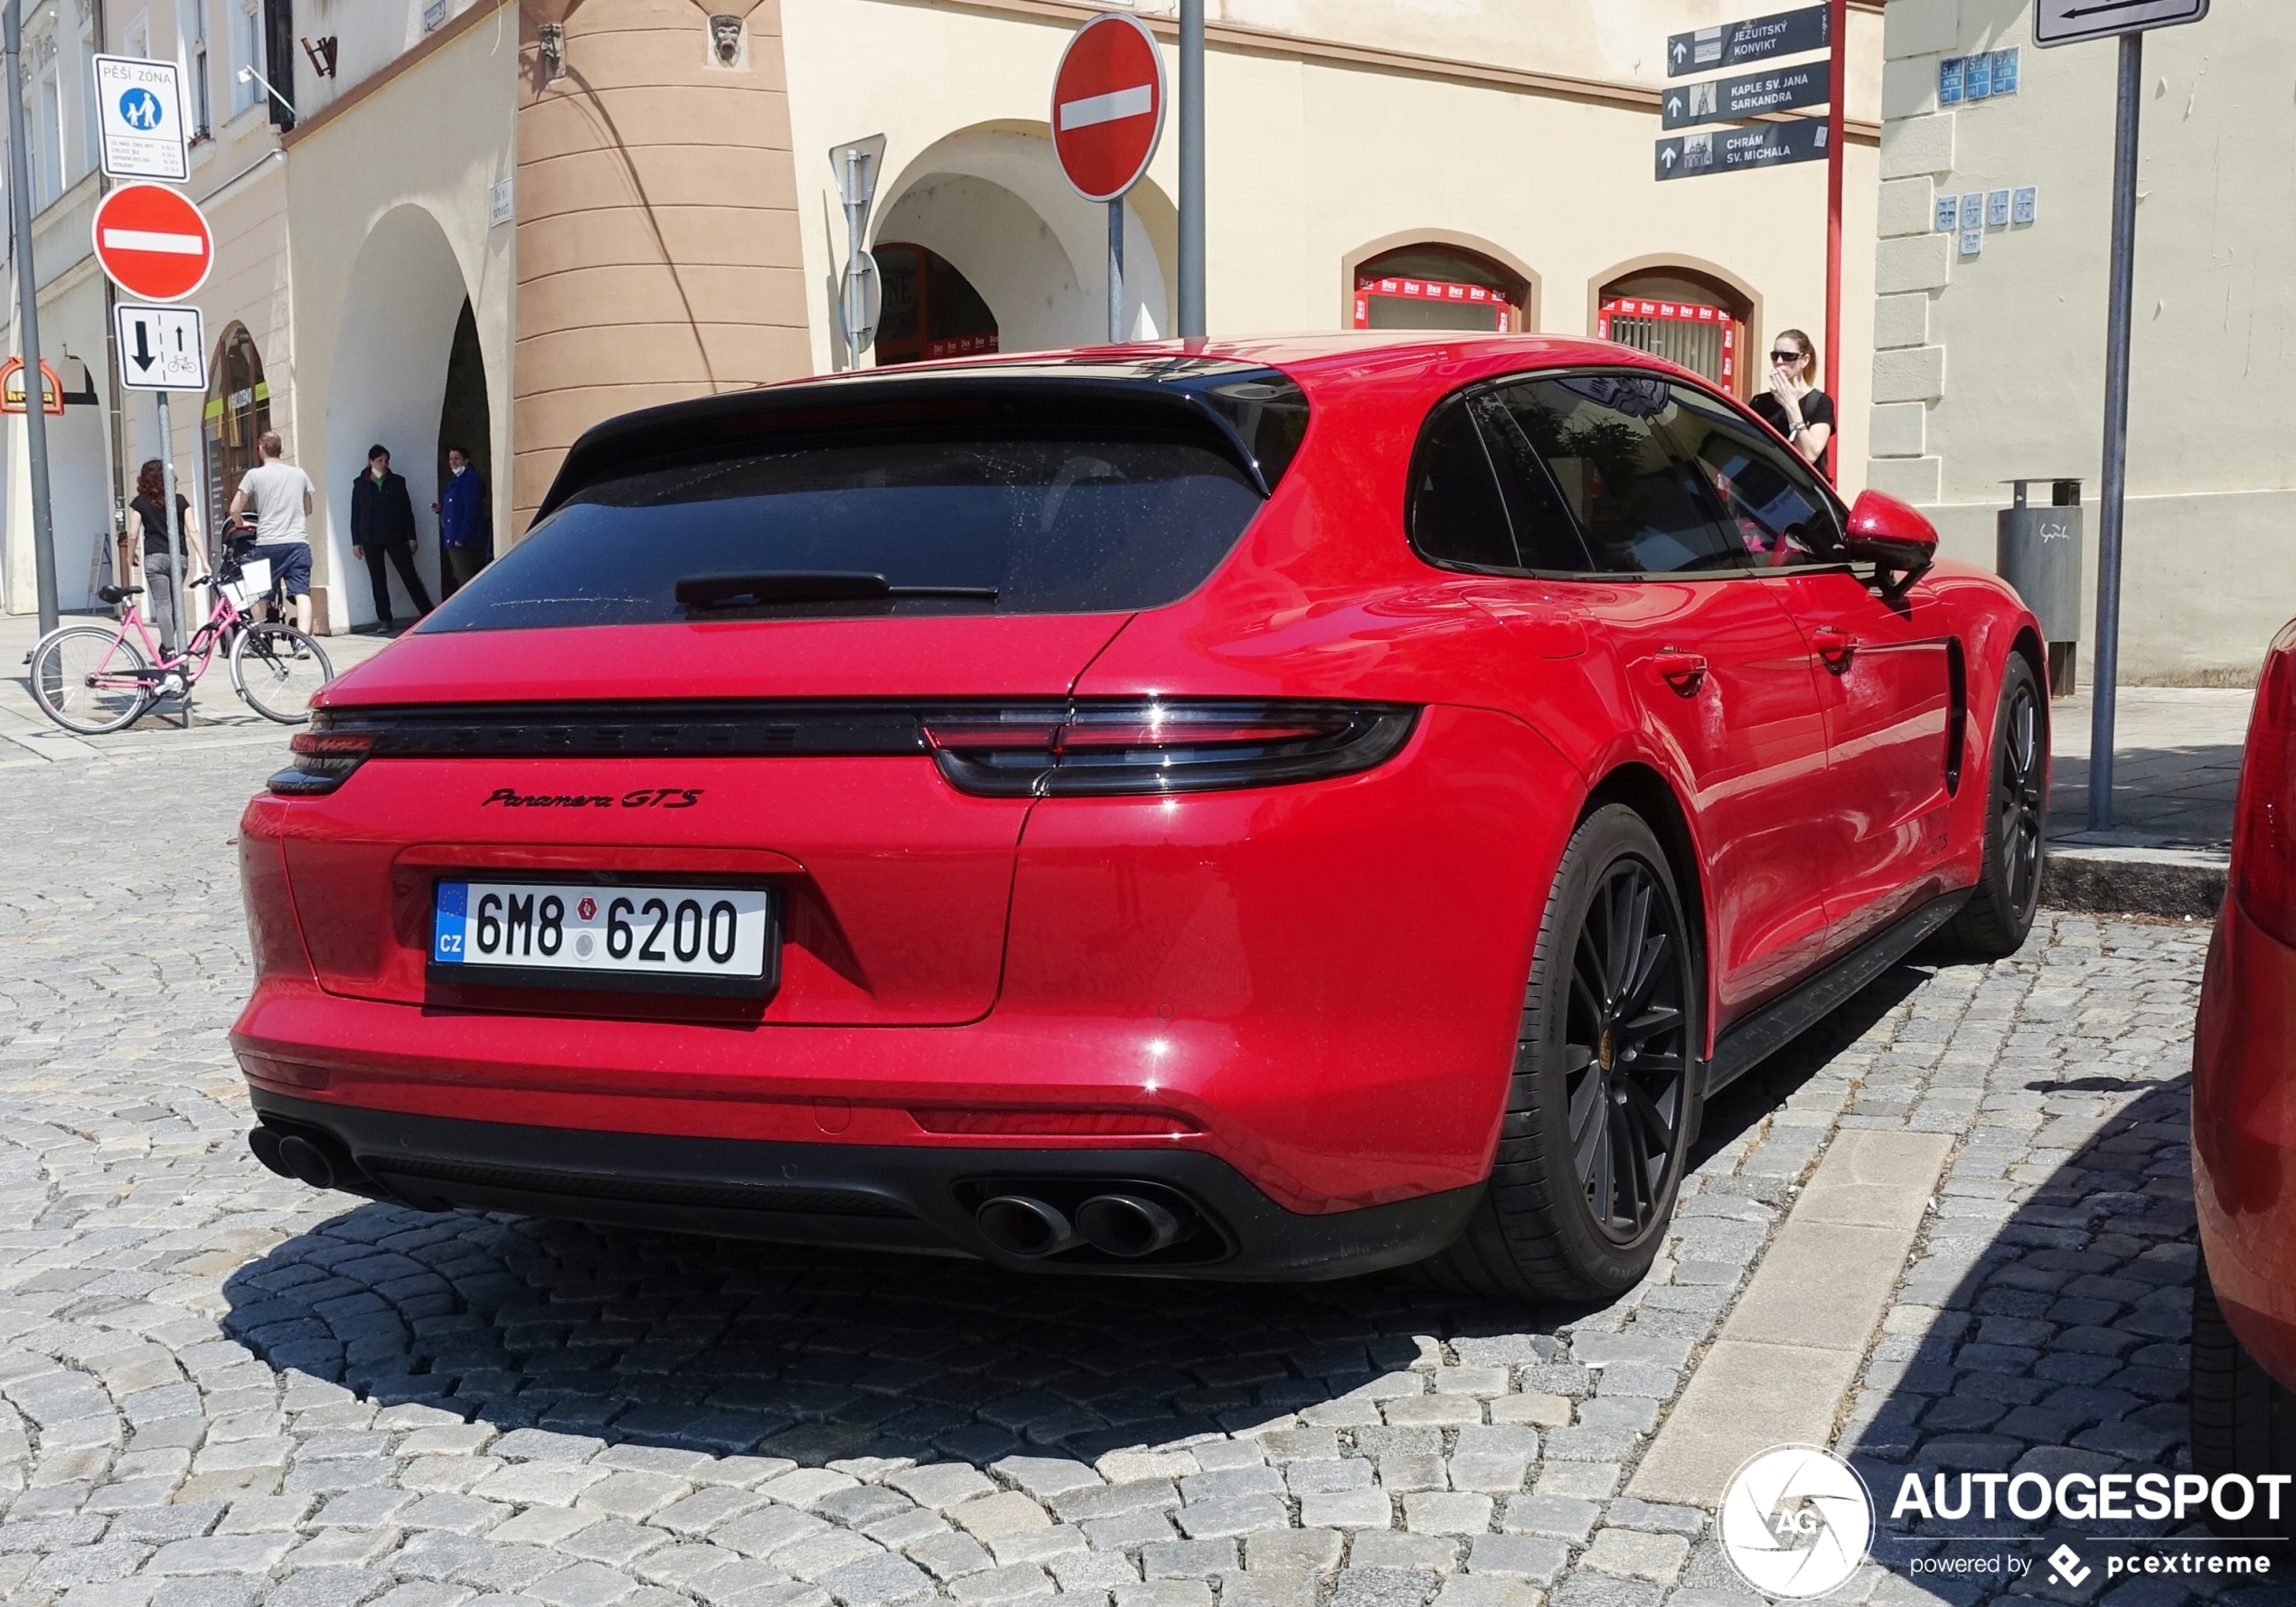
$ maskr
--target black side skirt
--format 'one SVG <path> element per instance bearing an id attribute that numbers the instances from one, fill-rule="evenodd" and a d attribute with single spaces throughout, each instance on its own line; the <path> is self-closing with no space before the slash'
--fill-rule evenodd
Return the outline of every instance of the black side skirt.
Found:
<path id="1" fill-rule="evenodd" d="M 1974 888 L 1962 888 L 1924 903 L 1819 973 L 1733 1026 L 1722 1036 L 1707 1067 L 1704 1092 L 1709 1097 L 1750 1070 L 1843 1004 L 1951 920 L 1972 895 Z"/>

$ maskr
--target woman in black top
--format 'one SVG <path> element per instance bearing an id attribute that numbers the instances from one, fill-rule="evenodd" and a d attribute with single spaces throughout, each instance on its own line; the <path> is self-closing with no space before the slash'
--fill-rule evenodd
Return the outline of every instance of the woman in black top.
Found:
<path id="1" fill-rule="evenodd" d="M 145 586 L 146 612 L 157 632 L 164 653 L 171 655 L 181 649 L 180 619 L 188 618 L 188 585 L 205 579 L 210 568 L 195 525 L 190 519 L 188 500 L 180 493 L 175 498 L 176 527 L 171 527 L 165 514 L 164 475 L 159 458 L 144 463 L 136 480 L 136 494 L 127 507 L 127 534 L 132 562 L 138 570 L 129 582 Z M 183 585 L 177 585 L 174 542 L 178 527 L 182 532 L 188 578 Z"/>
<path id="2" fill-rule="evenodd" d="M 1782 332 L 1772 343 L 1771 368 L 1767 390 L 1751 399 L 1751 410 L 1788 438 L 1798 453 L 1831 480 L 1830 446 L 1837 426 L 1834 399 L 1815 387 L 1819 371 L 1815 348 L 1809 335 L 1796 328 Z"/>

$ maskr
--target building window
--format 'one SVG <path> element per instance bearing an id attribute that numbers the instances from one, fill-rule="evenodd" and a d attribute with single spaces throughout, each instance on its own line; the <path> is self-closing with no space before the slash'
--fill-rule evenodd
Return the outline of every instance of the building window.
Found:
<path id="1" fill-rule="evenodd" d="M 883 297 L 874 357 L 880 366 L 998 352 L 1000 332 L 993 314 L 973 287 L 953 265 L 928 249 L 910 242 L 880 243 L 873 249 L 883 281 Z"/>
<path id="2" fill-rule="evenodd" d="M 1685 269 L 1661 269 L 1636 274 L 1606 286 L 1599 297 L 1595 332 L 1597 338 L 1614 341 L 1673 362 L 1698 374 L 1731 396 L 1742 398 L 1745 376 L 1742 351 L 1750 305 L 1730 287 L 1709 276 Z"/>
<path id="3" fill-rule="evenodd" d="M 100 161 L 99 146 L 100 127 L 95 99 L 93 58 L 99 49 L 94 35 L 92 0 L 76 0 L 79 20 L 72 65 L 73 97 L 78 125 L 77 157 L 72 176 L 76 178 L 99 167 Z"/>
<path id="4" fill-rule="evenodd" d="M 251 108 L 266 95 L 254 75 L 264 71 L 264 16 L 261 0 L 229 0 L 231 10 L 231 62 L 232 73 L 231 109 L 234 115 Z"/>
<path id="5" fill-rule="evenodd" d="M 1520 330 L 1529 287 L 1520 277 L 1482 255 L 1452 247 L 1426 245 L 1388 252 L 1365 262 L 1355 275 L 1353 326 L 1360 329 L 1450 330 L 1501 333 Z"/>
<path id="6" fill-rule="evenodd" d="M 193 138 L 210 136 L 212 128 L 208 35 L 204 0 L 177 0 L 178 65 L 185 79 L 186 109 Z"/>
<path id="7" fill-rule="evenodd" d="M 269 427 L 269 393 L 257 344 L 243 324 L 232 324 L 220 342 L 211 390 L 203 412 L 203 432 L 206 454 L 209 530 L 219 530 L 225 512 L 242 477 L 257 460 L 257 441 Z"/>
<path id="8" fill-rule="evenodd" d="M 37 117 L 31 126 L 30 145 L 36 170 L 35 201 L 42 208 L 56 200 L 62 192 L 63 107 L 59 85 L 57 44 L 52 35 L 41 37 L 34 44 Z"/>

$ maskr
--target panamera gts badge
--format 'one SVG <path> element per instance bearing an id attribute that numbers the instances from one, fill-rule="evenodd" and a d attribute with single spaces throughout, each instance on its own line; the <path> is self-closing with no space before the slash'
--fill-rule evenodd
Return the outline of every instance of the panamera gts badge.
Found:
<path id="1" fill-rule="evenodd" d="M 497 787 L 482 801 L 481 807 L 499 805 L 507 808 L 597 809 L 690 808 L 697 805 L 704 788 L 650 787 L 635 789 L 619 795 L 522 794 L 511 787 Z"/>

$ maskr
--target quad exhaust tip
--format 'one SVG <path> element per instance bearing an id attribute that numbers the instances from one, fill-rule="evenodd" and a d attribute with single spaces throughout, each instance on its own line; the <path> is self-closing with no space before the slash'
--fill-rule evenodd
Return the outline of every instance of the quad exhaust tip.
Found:
<path id="1" fill-rule="evenodd" d="M 258 1126 L 249 1132 L 249 1146 L 258 1160 L 268 1170 L 282 1177 L 295 1179 L 319 1189 L 335 1189 L 348 1173 L 318 1144 L 297 1133 L 281 1133 L 267 1126 Z"/>
<path id="2" fill-rule="evenodd" d="M 1026 1195 L 1002 1195 L 984 1201 L 976 1214 L 976 1222 L 991 1242 L 1010 1254 L 1032 1259 L 1049 1256 L 1073 1247 L 1082 1240 L 1066 1214 L 1046 1201 Z"/>
<path id="3" fill-rule="evenodd" d="M 1073 1219 L 1058 1207 L 1029 1194 L 1004 1194 L 987 1199 L 976 1212 L 976 1223 L 990 1242 L 1008 1254 L 1029 1259 L 1045 1258 L 1086 1245 L 1113 1257 L 1128 1260 L 1152 1255 L 1181 1240 L 1191 1222 L 1159 1201 L 1134 1194 L 1110 1193 L 1090 1197 L 1078 1207 Z"/>

